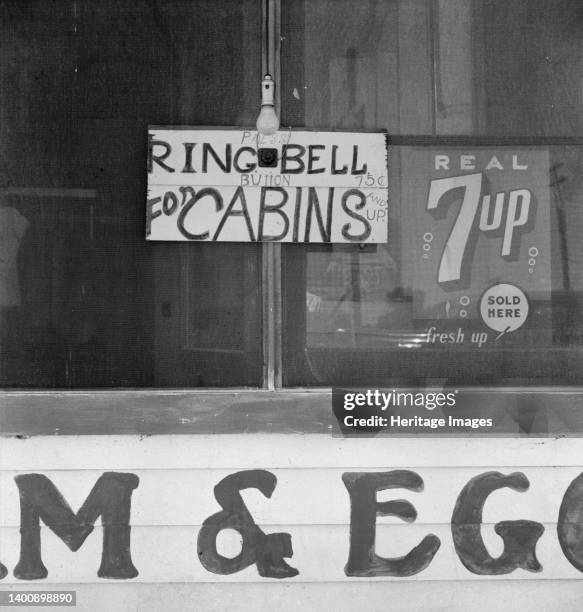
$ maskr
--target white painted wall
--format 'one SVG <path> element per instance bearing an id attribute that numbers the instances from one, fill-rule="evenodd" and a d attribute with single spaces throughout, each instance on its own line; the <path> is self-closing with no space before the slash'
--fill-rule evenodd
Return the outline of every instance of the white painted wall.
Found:
<path id="1" fill-rule="evenodd" d="M 561 499 L 570 482 L 583 471 L 583 439 L 343 439 L 320 435 L 257 435 L 160 436 L 143 438 L 131 436 L 37 437 L 22 440 L 5 438 L 0 446 L 0 559 L 11 571 L 0 584 L 0 589 L 76 589 L 79 610 L 317 610 L 333 607 L 338 610 L 441 610 L 445 611 L 546 610 L 579 611 L 583 600 L 583 576 L 566 560 L 557 541 L 556 524 Z M 132 496 L 132 557 L 140 576 L 127 582 L 96 578 L 101 554 L 100 523 L 78 552 L 72 553 L 47 527 L 41 527 L 42 557 L 50 575 L 44 581 L 18 582 L 10 573 L 19 558 L 19 498 L 14 476 L 19 473 L 41 473 L 50 478 L 76 512 L 101 474 L 106 471 L 131 471 L 141 479 Z M 267 534 L 282 530 L 291 533 L 294 556 L 287 561 L 300 571 L 299 576 L 281 581 L 261 578 L 253 566 L 226 577 L 207 572 L 197 560 L 196 540 L 202 521 L 220 509 L 213 495 L 213 487 L 226 475 L 245 469 L 267 469 L 277 477 L 277 485 L 270 500 L 254 489 L 242 495 L 256 522 Z M 378 500 L 407 499 L 418 509 L 418 519 L 410 525 L 390 517 L 377 517 L 377 553 L 386 557 L 404 555 L 428 533 L 437 534 L 442 546 L 427 569 L 411 578 L 350 578 L 343 574 L 349 547 L 350 503 L 340 475 L 347 471 L 386 471 L 397 468 L 414 470 L 424 479 L 424 491 L 391 490 L 379 493 Z M 492 527 L 501 520 L 527 519 L 544 523 L 545 529 L 536 550 L 544 570 L 537 574 L 520 570 L 499 577 L 478 576 L 465 569 L 455 554 L 449 523 L 458 494 L 469 479 L 487 471 L 523 472 L 530 481 L 530 490 L 520 493 L 506 489 L 494 492 L 485 504 L 482 534 L 493 557 L 501 553 L 501 542 Z M 220 553 L 236 555 L 238 538 L 225 532 L 220 540 Z"/>

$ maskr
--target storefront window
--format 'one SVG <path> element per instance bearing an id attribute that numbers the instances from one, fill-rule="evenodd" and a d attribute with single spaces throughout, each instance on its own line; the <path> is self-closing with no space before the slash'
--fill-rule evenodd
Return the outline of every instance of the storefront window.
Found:
<path id="1" fill-rule="evenodd" d="M 579 2 L 541 0 L 513 2 L 498 0 L 371 0 L 367 2 L 308 0 L 288 3 L 283 20 L 283 122 L 315 129 L 387 129 L 390 184 L 385 201 L 379 201 L 377 214 L 388 215 L 387 244 L 351 246 L 287 246 L 284 250 L 286 277 L 284 379 L 287 385 L 386 384 L 450 381 L 460 385 L 578 384 L 580 379 L 582 335 L 581 302 L 581 164 L 583 128 L 581 97 L 581 12 Z M 304 302 L 297 287 L 305 287 L 308 298 Z"/>
<path id="2" fill-rule="evenodd" d="M 383 384 L 448 380 L 460 385 L 577 384 L 581 367 L 583 259 L 579 241 L 583 123 L 581 96 L 581 10 L 576 0 L 409 0 L 163 1 L 143 3 L 83 0 L 26 3 L 2 1 L 0 140 L 0 384 L 7 388 L 216 387 L 328 386 L 338 384 Z M 279 47 L 274 63 L 282 130 L 387 131 L 389 186 L 384 197 L 375 192 L 376 214 L 387 217 L 387 242 L 363 245 L 264 245 L 249 243 L 146 242 L 145 235 L 147 125 L 253 128 L 259 107 L 259 83 L 265 67 L 267 32 Z M 358 187 L 365 189 L 376 177 L 364 175 Z M 278 13 L 265 23 L 266 7 Z"/>
<path id="3" fill-rule="evenodd" d="M 75 0 L 54 2 L 1 2 L 0 202 L 0 385 L 14 387 L 261 386 L 261 250 L 259 245 L 204 245 L 145 242 L 147 125 L 254 125 L 258 104 L 257 80 L 261 69 L 261 4 L 259 0 L 168 0 L 148 2 Z"/>

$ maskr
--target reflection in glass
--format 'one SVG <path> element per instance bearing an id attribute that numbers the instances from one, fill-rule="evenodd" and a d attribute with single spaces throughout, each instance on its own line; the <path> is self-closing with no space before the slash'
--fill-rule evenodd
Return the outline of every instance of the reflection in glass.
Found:
<path id="1" fill-rule="evenodd" d="M 576 354 L 566 350 L 581 347 L 582 229 L 581 203 L 583 118 L 580 81 L 583 15 L 577 0 L 541 0 L 508 2 L 501 0 L 370 0 L 363 2 L 312 0 L 293 4 L 304 19 L 298 24 L 289 10 L 283 28 L 303 32 L 282 49 L 290 87 L 301 77 L 304 96 L 283 98 L 283 125 L 287 115 L 313 129 L 386 129 L 389 134 L 389 188 L 385 204 L 389 220 L 386 244 L 363 248 L 334 245 L 309 247 L 303 265 L 296 250 L 288 246 L 288 291 L 295 277 L 306 286 L 304 344 L 288 338 L 286 369 L 290 385 L 307 378 L 317 385 L 353 381 L 385 381 L 392 376 L 454 378 L 464 384 L 490 384 L 579 382 Z M 501 297 L 483 296 L 490 287 L 509 287 L 509 294 Z M 432 203 L 430 193 L 442 179 L 447 187 Z M 292 66 L 299 53 L 305 58 L 300 71 Z M 521 294 L 526 296 L 520 308 L 515 301 Z"/>
<path id="2" fill-rule="evenodd" d="M 226 0 L 216 3 L 199 0 L 173 0 L 143 3 L 115 0 L 36 2 L 6 1 L 0 5 L 0 120 L 0 386 L 15 387 L 261 386 L 260 246 L 248 244 L 234 251 L 230 245 L 161 244 L 145 242 L 146 171 L 147 125 L 253 125 L 257 115 L 261 49 L 261 2 L 257 0 Z"/>

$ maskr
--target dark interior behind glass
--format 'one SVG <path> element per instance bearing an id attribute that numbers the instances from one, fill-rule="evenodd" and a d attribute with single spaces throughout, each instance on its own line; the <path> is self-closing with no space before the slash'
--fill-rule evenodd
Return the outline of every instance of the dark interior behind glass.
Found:
<path id="1" fill-rule="evenodd" d="M 259 0 L 161 0 L 144 3 L 126 0 L 61 0 L 52 2 L 9 0 L 0 3 L 0 73 L 2 94 L 0 108 L 0 385 L 14 387 L 261 386 L 260 246 L 256 245 L 197 245 L 186 243 L 146 243 L 145 236 L 147 125 L 254 125 L 259 102 L 257 88 L 261 54 L 261 8 Z"/>
<path id="2" fill-rule="evenodd" d="M 284 246 L 285 316 L 284 379 L 286 385 L 389 384 L 420 383 L 427 380 L 448 380 L 458 385 L 514 385 L 581 384 L 583 253 L 581 248 L 583 124 L 581 89 L 583 12 L 577 0 L 379 0 L 293 0 L 285 5 L 283 16 L 282 77 L 282 123 L 317 129 L 385 129 L 389 135 L 388 244 L 347 247 L 343 245 Z M 445 153 L 457 164 L 461 155 L 471 153 L 485 159 L 497 155 L 508 164 L 514 155 L 530 159 L 531 178 L 546 197 L 538 203 L 538 247 L 529 246 L 543 281 L 537 286 L 527 265 L 515 284 L 531 283 L 529 324 L 518 333 L 480 348 L 428 341 L 431 323 L 418 312 L 432 303 L 428 291 L 415 280 L 417 261 L 422 256 L 420 235 L 432 236 L 432 227 L 420 228 L 418 208 L 426 199 L 432 168 L 419 162 Z M 434 302 L 443 329 L 453 332 L 458 326 L 445 320 L 480 298 L 480 293 L 463 295 L 460 290 L 442 304 Z M 495 260 L 480 260 L 477 253 L 473 268 L 483 274 L 483 284 L 498 282 Z M 439 204 L 455 211 L 462 201 Z M 541 270 L 539 254 L 546 254 L 546 270 Z M 297 291 L 303 286 L 311 301 Z M 534 234 L 524 234 L 523 241 L 533 240 Z"/>

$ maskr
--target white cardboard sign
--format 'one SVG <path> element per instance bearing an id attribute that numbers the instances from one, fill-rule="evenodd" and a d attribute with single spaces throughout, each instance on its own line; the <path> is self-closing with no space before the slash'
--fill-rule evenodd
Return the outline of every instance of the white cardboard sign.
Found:
<path id="1" fill-rule="evenodd" d="M 388 199 L 387 148 L 385 133 L 281 131 L 271 136 L 258 135 L 257 131 L 159 127 L 149 129 L 148 156 L 148 189 L 146 219 L 146 240 L 175 241 L 342 243 L 382 243 L 387 241 Z"/>

